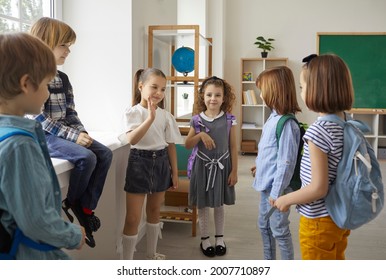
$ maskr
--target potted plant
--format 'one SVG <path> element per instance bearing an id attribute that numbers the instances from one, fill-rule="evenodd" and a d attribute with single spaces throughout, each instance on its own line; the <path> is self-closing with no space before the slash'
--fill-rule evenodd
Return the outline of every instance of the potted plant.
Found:
<path id="1" fill-rule="evenodd" d="M 268 54 L 268 51 L 270 51 L 275 48 L 272 46 L 272 42 L 274 41 L 276 41 L 272 38 L 265 39 L 263 36 L 259 36 L 256 38 L 256 42 L 254 44 L 259 48 L 263 50 L 263 52 L 261 52 L 261 56 L 264 58 L 266 58 Z"/>
<path id="2" fill-rule="evenodd" d="M 188 101 L 189 94 L 185 92 L 185 93 L 182 94 L 183 100 L 184 111 L 185 110 L 187 110 L 189 105 L 189 99 Z"/>

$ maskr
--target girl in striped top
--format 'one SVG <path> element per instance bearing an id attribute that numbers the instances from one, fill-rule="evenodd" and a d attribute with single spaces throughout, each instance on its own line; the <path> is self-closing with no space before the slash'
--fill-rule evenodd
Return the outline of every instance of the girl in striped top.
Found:
<path id="1" fill-rule="evenodd" d="M 299 237 L 302 259 L 344 259 L 347 241 L 350 231 L 338 227 L 330 217 L 325 205 L 324 199 L 327 194 L 329 185 L 335 180 L 338 164 L 342 157 L 343 145 L 343 129 L 338 125 L 332 122 L 316 120 L 307 130 L 304 136 L 304 152 L 301 164 L 301 171 L 302 189 L 280 197 L 275 202 L 275 206 L 281 211 L 287 211 L 291 205 L 297 204 L 296 208 L 301 215 L 299 226 Z M 353 102 L 353 89 L 350 71 L 344 61 L 338 56 L 329 54 L 320 56 L 312 55 L 305 58 L 302 62 L 306 62 L 300 75 L 301 95 L 308 108 L 321 116 L 329 114 L 334 114 L 345 120 L 345 110 L 350 110 Z"/>

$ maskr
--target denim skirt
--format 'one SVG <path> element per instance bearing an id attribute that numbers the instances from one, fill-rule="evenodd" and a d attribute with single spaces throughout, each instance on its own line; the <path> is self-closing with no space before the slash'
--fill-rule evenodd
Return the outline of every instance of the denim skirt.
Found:
<path id="1" fill-rule="evenodd" d="M 167 148 L 155 151 L 132 149 L 130 151 L 126 173 L 126 180 L 124 190 L 130 193 L 141 193 L 148 194 L 165 191 L 172 185 L 170 165 Z"/>

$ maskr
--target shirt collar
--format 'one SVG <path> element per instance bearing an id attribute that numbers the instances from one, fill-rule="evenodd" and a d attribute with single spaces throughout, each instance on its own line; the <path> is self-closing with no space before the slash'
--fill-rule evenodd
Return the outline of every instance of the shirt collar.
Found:
<path id="1" fill-rule="evenodd" d="M 215 118 L 211 118 L 205 115 L 204 112 L 202 112 L 200 113 L 200 117 L 209 122 L 213 122 L 214 120 L 219 118 L 223 116 L 224 114 L 223 110 L 222 112 L 221 110 L 220 112 Z"/>

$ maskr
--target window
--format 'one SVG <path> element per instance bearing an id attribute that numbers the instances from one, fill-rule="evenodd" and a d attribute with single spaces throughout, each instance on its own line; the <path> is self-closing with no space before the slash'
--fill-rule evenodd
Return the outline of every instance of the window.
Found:
<path id="1" fill-rule="evenodd" d="M 32 23 L 39 18 L 44 16 L 53 17 L 54 5 L 54 0 L 0 0 L 0 33 L 10 32 L 15 31 L 28 31 Z"/>

